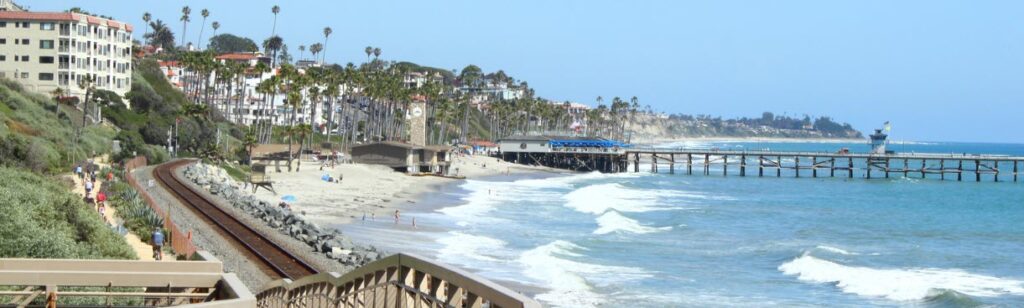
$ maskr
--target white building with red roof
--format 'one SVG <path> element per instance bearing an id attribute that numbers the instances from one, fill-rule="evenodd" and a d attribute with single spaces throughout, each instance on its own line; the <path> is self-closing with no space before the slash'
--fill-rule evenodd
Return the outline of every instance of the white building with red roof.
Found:
<path id="1" fill-rule="evenodd" d="M 43 93 L 52 93 L 59 88 L 66 95 L 83 97 L 87 91 L 78 85 L 88 79 L 94 80 L 95 89 L 109 90 L 122 96 L 131 89 L 132 64 L 131 39 L 133 27 L 129 24 L 114 20 L 70 12 L 32 12 L 8 10 L 0 12 L 0 77 L 12 79 L 22 84 L 26 89 Z"/>

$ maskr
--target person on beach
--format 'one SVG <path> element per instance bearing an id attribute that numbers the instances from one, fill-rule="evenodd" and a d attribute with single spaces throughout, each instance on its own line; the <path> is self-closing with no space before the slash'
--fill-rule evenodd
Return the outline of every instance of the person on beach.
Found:
<path id="1" fill-rule="evenodd" d="M 160 229 L 161 228 L 155 228 L 151 236 L 151 244 L 153 249 L 154 259 L 160 261 L 158 260 L 162 260 L 162 248 L 164 240 L 164 236 Z"/>
<path id="2" fill-rule="evenodd" d="M 394 215 L 394 220 L 396 225 L 399 224 L 400 218 L 400 211 L 396 209 Z"/>
<path id="3" fill-rule="evenodd" d="M 416 219 L 414 216 L 411 220 L 412 226 L 415 230 L 417 227 L 416 223 Z"/>

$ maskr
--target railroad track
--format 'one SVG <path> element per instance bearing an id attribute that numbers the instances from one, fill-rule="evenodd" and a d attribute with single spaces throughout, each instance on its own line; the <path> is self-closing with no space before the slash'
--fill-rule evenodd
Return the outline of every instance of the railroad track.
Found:
<path id="1" fill-rule="evenodd" d="M 233 239 L 243 251 L 247 253 L 247 257 L 253 261 L 263 265 L 277 276 L 294 280 L 309 275 L 317 274 L 318 271 L 295 255 L 223 210 L 201 194 L 197 193 L 180 181 L 174 173 L 176 169 L 192 162 L 187 160 L 181 160 L 157 166 L 154 170 L 155 179 L 177 199 L 189 207 L 209 224 L 216 227 L 226 238 Z"/>

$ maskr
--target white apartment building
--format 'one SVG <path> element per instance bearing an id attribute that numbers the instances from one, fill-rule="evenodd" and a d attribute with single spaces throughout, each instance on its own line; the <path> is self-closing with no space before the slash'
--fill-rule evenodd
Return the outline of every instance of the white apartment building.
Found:
<path id="1" fill-rule="evenodd" d="M 131 40 L 132 26 L 122 22 L 76 13 L 31 12 L 17 11 L 0 11 L 0 76 L 18 81 L 30 90 L 43 93 L 50 93 L 59 88 L 67 95 L 82 97 L 86 91 L 79 87 L 79 82 L 89 76 L 94 79 L 96 89 L 108 90 L 123 96 L 131 87 Z"/>

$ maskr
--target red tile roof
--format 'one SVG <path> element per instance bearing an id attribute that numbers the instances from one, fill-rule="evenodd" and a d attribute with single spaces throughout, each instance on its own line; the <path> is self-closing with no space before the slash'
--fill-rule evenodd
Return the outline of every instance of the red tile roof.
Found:
<path id="1" fill-rule="evenodd" d="M 259 55 L 247 53 L 230 53 L 228 54 L 223 54 L 216 57 L 216 59 L 221 60 L 249 60 L 258 59 Z"/>
<path id="2" fill-rule="evenodd" d="M 17 20 L 31 20 L 64 21 L 72 21 L 79 20 L 79 14 L 66 12 L 34 12 L 12 11 L 0 11 L 0 19 Z"/>
<path id="3" fill-rule="evenodd" d="M 92 24 L 101 25 L 105 24 L 109 27 L 119 28 L 123 28 L 128 31 L 134 30 L 131 25 L 111 20 L 76 13 L 66 12 L 36 12 L 14 11 L 0 11 L 0 19 L 11 20 L 53 21 L 80 21 L 83 16 L 86 17 L 88 23 Z"/>

